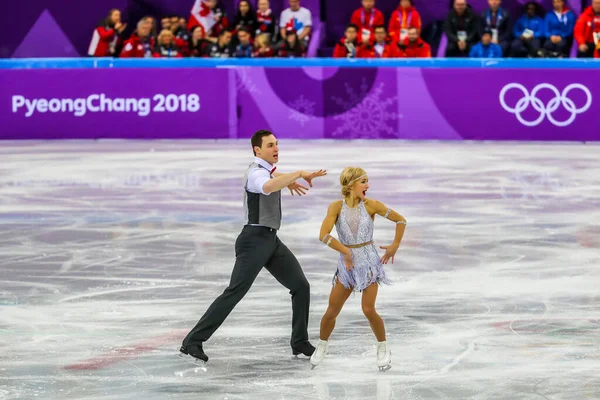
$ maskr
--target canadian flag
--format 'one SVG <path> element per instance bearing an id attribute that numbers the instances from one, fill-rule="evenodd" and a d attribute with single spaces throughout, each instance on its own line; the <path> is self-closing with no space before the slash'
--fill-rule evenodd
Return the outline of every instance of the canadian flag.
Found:
<path id="1" fill-rule="evenodd" d="M 208 7 L 205 0 L 195 0 L 194 4 L 191 11 L 191 15 L 188 24 L 188 30 L 190 30 L 194 27 L 198 25 L 202 26 L 205 32 L 209 32 L 216 23 L 215 14 L 212 9 Z"/>

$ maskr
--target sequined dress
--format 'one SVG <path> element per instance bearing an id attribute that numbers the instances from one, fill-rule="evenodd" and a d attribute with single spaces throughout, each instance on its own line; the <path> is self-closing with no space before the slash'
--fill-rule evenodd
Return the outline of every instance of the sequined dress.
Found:
<path id="1" fill-rule="evenodd" d="M 390 284 L 391 282 L 387 277 L 383 266 L 380 260 L 380 256 L 375 245 L 373 243 L 356 248 L 350 248 L 352 253 L 354 266 L 351 271 L 347 269 L 344 263 L 343 255 L 341 253 L 338 262 L 337 270 L 333 279 L 334 286 L 338 278 L 342 285 L 346 288 L 351 288 L 355 291 L 361 291 L 368 287 L 374 283 L 383 284 L 381 283 Z M 338 236 L 340 242 L 345 245 L 358 245 L 373 241 L 374 222 L 367 211 L 363 201 L 356 207 L 352 208 L 348 207 L 344 201 L 342 201 L 342 208 L 335 226 Z"/>

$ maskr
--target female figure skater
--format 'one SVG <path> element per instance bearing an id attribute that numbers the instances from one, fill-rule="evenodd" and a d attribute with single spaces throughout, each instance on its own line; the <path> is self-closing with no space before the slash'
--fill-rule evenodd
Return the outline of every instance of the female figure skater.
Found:
<path id="1" fill-rule="evenodd" d="M 343 199 L 334 202 L 330 205 L 320 231 L 320 239 L 324 244 L 340 253 L 328 307 L 321 321 L 320 328 L 320 340 L 310 360 L 313 368 L 322 362 L 328 350 L 328 340 L 334 328 L 336 319 L 349 295 L 354 291 L 362 291 L 362 309 L 369 322 L 378 342 L 377 347 L 377 364 L 381 372 L 391 368 L 391 352 L 386 341 L 385 327 L 383 321 L 374 308 L 379 284 L 390 283 L 385 273 L 383 265 L 394 261 L 395 254 L 403 237 L 406 224 L 406 220 L 399 214 L 378 201 L 365 198 L 369 186 L 367 174 L 360 168 L 349 167 L 344 169 L 340 177 Z M 396 223 L 395 239 L 391 245 L 379 247 L 386 250 L 381 258 L 373 241 L 373 230 L 375 213 Z M 339 241 L 333 238 L 330 234 L 334 224 L 339 237 Z"/>

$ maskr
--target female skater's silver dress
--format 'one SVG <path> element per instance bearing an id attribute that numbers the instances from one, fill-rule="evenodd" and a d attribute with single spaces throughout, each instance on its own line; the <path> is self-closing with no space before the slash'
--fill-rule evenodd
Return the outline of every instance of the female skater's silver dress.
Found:
<path id="1" fill-rule="evenodd" d="M 345 288 L 361 291 L 373 284 L 391 283 L 387 277 L 376 247 L 373 243 L 374 222 L 367 211 L 363 200 L 356 208 L 350 208 L 342 200 L 342 208 L 336 224 L 336 230 L 340 242 L 350 248 L 353 258 L 353 267 L 350 271 L 346 268 L 342 253 L 339 259 L 337 269 L 333 281 L 334 286 L 337 278 Z"/>

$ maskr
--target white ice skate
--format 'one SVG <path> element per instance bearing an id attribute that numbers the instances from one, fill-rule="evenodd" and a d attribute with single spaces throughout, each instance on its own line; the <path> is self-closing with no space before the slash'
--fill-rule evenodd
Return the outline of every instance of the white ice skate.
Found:
<path id="1" fill-rule="evenodd" d="M 319 341 L 315 349 L 315 350 L 310 359 L 310 363 L 312 364 L 312 368 L 310 369 L 313 369 L 322 362 L 326 355 L 328 350 L 328 341 L 323 340 L 319 340 Z"/>
<path id="2" fill-rule="evenodd" d="M 377 364 L 379 368 L 379 371 L 384 372 L 391 368 L 391 351 L 386 341 L 377 343 Z"/>

